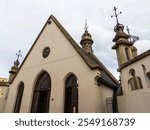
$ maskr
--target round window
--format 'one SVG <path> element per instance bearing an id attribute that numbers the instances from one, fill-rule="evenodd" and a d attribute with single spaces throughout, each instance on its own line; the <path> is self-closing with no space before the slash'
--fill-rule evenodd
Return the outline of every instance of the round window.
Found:
<path id="1" fill-rule="evenodd" d="M 48 47 L 46 47 L 43 51 L 43 55 L 42 53 L 43 58 L 45 58 L 49 56 L 50 52 L 50 48 Z"/>

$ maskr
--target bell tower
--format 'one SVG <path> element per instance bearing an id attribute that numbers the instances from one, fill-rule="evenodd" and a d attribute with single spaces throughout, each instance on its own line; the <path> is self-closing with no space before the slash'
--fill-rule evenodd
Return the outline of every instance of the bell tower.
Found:
<path id="1" fill-rule="evenodd" d="M 20 49 L 18 53 L 16 53 L 17 57 L 17 59 L 18 60 L 14 61 L 14 65 L 12 66 L 10 71 L 8 72 L 10 73 L 8 82 L 11 83 L 13 79 L 18 71 L 20 62 L 19 61 L 19 57 L 23 56 L 21 55 L 21 51 Z"/>
<path id="2" fill-rule="evenodd" d="M 114 39 L 113 37 L 113 42 L 115 42 L 115 45 L 111 48 L 116 50 L 118 62 L 119 67 L 120 69 L 121 65 L 127 62 L 133 58 L 137 55 L 136 52 L 137 51 L 135 47 L 133 46 L 134 42 L 131 40 L 130 39 L 130 35 L 125 33 L 124 30 L 124 26 L 118 22 L 118 15 L 122 13 L 123 12 L 121 12 L 117 14 L 117 9 L 115 6 L 113 10 L 115 13 L 116 14 L 111 16 L 111 17 L 115 17 L 116 19 L 117 24 L 116 25 L 114 28 L 115 34 L 116 32 Z"/>
<path id="3" fill-rule="evenodd" d="M 92 46 L 93 42 L 92 37 L 91 35 L 88 31 L 87 21 L 85 21 L 85 31 L 83 35 L 82 34 L 81 42 L 80 43 L 84 51 L 88 53 L 93 53 Z"/>

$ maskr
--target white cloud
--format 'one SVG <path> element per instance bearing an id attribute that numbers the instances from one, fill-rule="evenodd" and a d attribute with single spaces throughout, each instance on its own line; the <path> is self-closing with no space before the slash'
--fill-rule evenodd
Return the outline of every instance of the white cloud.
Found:
<path id="1" fill-rule="evenodd" d="M 135 45 L 138 50 L 139 55 L 140 54 L 149 49 L 150 49 L 150 40 L 140 40 L 136 42 Z"/>
<path id="2" fill-rule="evenodd" d="M 118 78 L 117 68 L 118 68 L 116 55 L 114 50 L 110 50 L 113 44 L 112 40 L 115 34 L 113 31 L 113 27 L 116 25 L 115 19 L 111 19 L 110 17 L 114 12 L 112 11 L 114 6 L 118 7 L 118 11 L 124 12 L 119 16 L 119 21 L 126 26 L 130 26 L 130 32 L 134 35 L 138 35 L 141 39 L 135 45 L 140 53 L 150 49 L 150 29 L 149 25 L 150 21 L 150 17 L 148 17 L 150 13 L 150 7 L 149 9 L 150 1 L 148 0 L 100 0 L 12 0 L 14 1 L 6 0 L 0 0 L 0 18 L 1 16 L 0 25 L 0 47 L 0 77 L 2 76 L 7 77 L 10 67 L 15 59 L 15 54 L 20 48 L 23 53 L 23 58 L 33 43 L 36 37 L 49 16 L 52 14 L 56 17 L 77 42 L 79 43 L 82 35 L 84 31 L 84 20 L 87 19 L 88 21 L 89 31 L 92 35 L 94 40 L 94 52 L 100 59 L 107 68 Z"/>

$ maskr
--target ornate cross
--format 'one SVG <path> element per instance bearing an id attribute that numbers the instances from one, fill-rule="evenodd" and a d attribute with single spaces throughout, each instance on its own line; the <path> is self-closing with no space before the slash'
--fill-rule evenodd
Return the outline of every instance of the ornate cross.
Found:
<path id="1" fill-rule="evenodd" d="M 85 20 L 85 29 L 84 27 L 85 31 L 88 31 L 87 20 Z"/>
<path id="2" fill-rule="evenodd" d="M 21 52 L 21 50 L 19 50 L 17 54 L 16 52 L 17 58 L 18 61 L 20 56 L 21 57 L 22 57 Z"/>
<path id="3" fill-rule="evenodd" d="M 113 10 L 115 14 L 116 15 L 111 15 L 111 18 L 115 17 L 116 19 L 117 25 L 119 23 L 118 20 L 118 15 L 122 13 L 122 12 L 117 13 L 117 8 L 115 6 Z"/>

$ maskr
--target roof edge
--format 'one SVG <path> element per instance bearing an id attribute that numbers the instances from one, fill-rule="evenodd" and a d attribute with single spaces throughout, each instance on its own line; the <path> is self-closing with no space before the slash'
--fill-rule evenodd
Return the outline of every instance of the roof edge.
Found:
<path id="1" fill-rule="evenodd" d="M 97 84 L 101 84 L 101 83 L 114 90 L 117 90 L 119 87 L 119 83 L 118 85 L 114 85 L 109 82 L 108 82 L 105 80 L 101 78 L 99 78 L 99 83 Z"/>
<path id="2" fill-rule="evenodd" d="M 1 82 L 0 80 L 0 87 L 4 86 L 2 87 L 8 87 L 9 86 L 8 82 Z"/>
<path id="3" fill-rule="evenodd" d="M 149 55 L 150 55 L 150 49 L 142 53 L 134 58 L 123 64 L 121 66 L 119 69 L 120 70 L 133 63 L 138 61 L 143 58 Z"/>

